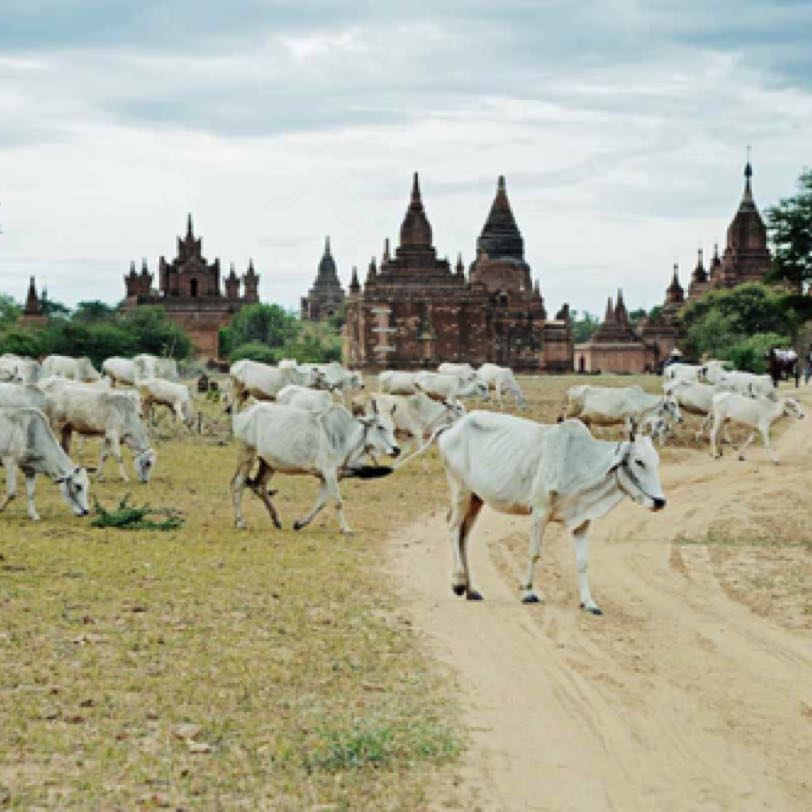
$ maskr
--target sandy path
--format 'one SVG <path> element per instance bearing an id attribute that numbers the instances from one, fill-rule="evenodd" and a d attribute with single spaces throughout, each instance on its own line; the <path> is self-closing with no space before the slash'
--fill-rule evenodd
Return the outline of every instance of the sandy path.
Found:
<path id="1" fill-rule="evenodd" d="M 450 591 L 451 558 L 444 518 L 440 514 L 409 528 L 396 539 L 394 568 L 413 622 L 426 635 L 436 656 L 450 667 L 458 683 L 471 745 L 453 788 L 438 789 L 436 806 L 491 810 L 806 810 L 812 808 L 812 640 L 761 617 L 728 596 L 715 577 L 705 545 L 674 542 L 679 536 L 703 538 L 712 519 L 741 514 L 766 485 L 791 490 L 809 512 L 812 418 L 791 425 L 776 446 L 785 464 L 775 469 L 758 446 L 745 464 L 730 457 L 716 463 L 695 452 L 663 470 L 663 482 L 670 506 L 662 514 L 649 514 L 627 501 L 596 525 L 591 538 L 591 586 L 606 615 L 596 619 L 578 611 L 574 558 L 569 540 L 558 527 L 546 533 L 538 586 L 546 603 L 532 608 L 519 603 L 518 581 L 525 564 L 528 521 L 485 512 L 473 535 L 472 562 L 474 583 L 487 599 L 479 605 L 455 598 Z"/>

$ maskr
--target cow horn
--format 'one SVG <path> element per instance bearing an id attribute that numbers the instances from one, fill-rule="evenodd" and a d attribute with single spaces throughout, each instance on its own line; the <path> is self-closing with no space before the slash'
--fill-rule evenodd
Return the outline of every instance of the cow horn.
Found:
<path id="1" fill-rule="evenodd" d="M 372 409 L 374 414 L 377 415 L 378 413 L 378 408 L 377 401 L 374 397 L 371 400 Z"/>

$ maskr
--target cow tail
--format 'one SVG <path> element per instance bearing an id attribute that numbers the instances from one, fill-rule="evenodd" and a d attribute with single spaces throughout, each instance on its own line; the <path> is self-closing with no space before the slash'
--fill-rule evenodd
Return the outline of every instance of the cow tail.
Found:
<path id="1" fill-rule="evenodd" d="M 434 443 L 440 435 L 452 426 L 444 425 L 434 430 L 428 441 L 421 447 L 393 466 L 396 471 L 404 465 L 417 457 L 422 456 Z"/>

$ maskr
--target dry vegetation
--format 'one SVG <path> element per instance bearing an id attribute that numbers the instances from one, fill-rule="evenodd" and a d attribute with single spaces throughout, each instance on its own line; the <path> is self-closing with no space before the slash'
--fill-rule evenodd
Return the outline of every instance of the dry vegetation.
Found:
<path id="1" fill-rule="evenodd" d="M 99 529 L 69 515 L 50 482 L 38 481 L 39 525 L 28 522 L 22 497 L 0 517 L 0 658 L 0 808 L 123 808 L 167 806 L 189 809 L 416 809 L 426 804 L 427 775 L 454 756 L 465 743 L 447 677 L 424 655 L 383 572 L 387 538 L 395 528 L 445 506 L 446 489 L 434 452 L 426 475 L 416 462 L 385 480 L 343 483 L 347 517 L 357 534 L 341 538 L 331 508 L 298 534 L 288 528 L 312 504 L 317 484 L 309 478 L 278 478 L 276 502 L 286 529 L 275 532 L 260 502 L 245 492 L 247 531 L 234 530 L 228 487 L 235 459 L 217 406 L 207 405 L 204 434 L 187 435 L 162 422 L 154 432 L 160 459 L 149 485 L 123 484 L 112 475 L 91 490 L 109 508 L 130 491 L 134 502 L 182 510 L 186 525 L 170 532 Z M 808 564 L 788 588 L 793 596 L 809 595 L 809 546 L 798 548 L 796 536 L 769 534 L 767 539 L 752 534 L 741 548 L 728 545 L 714 561 L 718 570 L 734 574 L 742 551 L 755 551 L 780 565 L 789 541 Z M 530 404 L 525 416 L 551 423 L 559 413 L 567 387 L 582 377 L 522 379 Z M 689 456 L 695 419 L 663 454 L 664 463 Z M 640 383 L 657 392 L 659 378 L 600 378 L 602 385 Z M 93 462 L 95 443 L 88 443 L 83 461 Z M 747 595 L 759 594 L 759 583 L 747 583 Z M 765 502 L 765 522 L 774 513 Z"/>

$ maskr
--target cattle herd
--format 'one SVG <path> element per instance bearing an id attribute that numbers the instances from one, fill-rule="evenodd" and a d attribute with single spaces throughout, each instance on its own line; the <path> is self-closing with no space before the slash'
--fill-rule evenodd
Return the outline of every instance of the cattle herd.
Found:
<path id="1" fill-rule="evenodd" d="M 436 445 L 452 493 L 449 520 L 454 563 L 452 589 L 472 601 L 483 597 L 472 585 L 467 554 L 468 538 L 483 504 L 498 511 L 531 516 L 528 573 L 522 586 L 524 603 L 538 602 L 532 583 L 546 524 L 563 523 L 573 534 L 582 608 L 600 615 L 587 583 L 589 523 L 603 516 L 626 496 L 649 510 L 661 510 L 666 504 L 658 476 L 659 458 L 651 438 L 663 445 L 685 412 L 704 417 L 698 436 L 708 435 L 712 456 L 722 455 L 718 436 L 730 421 L 750 427 L 751 434 L 739 450 L 740 459 L 758 431 L 774 463 L 769 427 L 782 415 L 804 416 L 797 400 L 779 397 L 771 378 L 728 369 L 720 362 L 669 365 L 663 375 L 663 395 L 650 395 L 637 386 L 619 388 L 583 385 L 571 386 L 558 423 L 546 425 L 501 412 L 465 409 L 464 400 L 495 401 L 501 410 L 508 395 L 517 409 L 525 409 L 526 401 L 512 370 L 495 365 L 441 364 L 436 371 L 384 371 L 378 375 L 377 392 L 364 392 L 364 377 L 337 364 L 301 364 L 290 358 L 274 366 L 243 359 L 230 367 L 228 396 L 238 460 L 231 487 L 236 526 L 246 527 L 240 498 L 246 485 L 262 500 L 275 526 L 282 527 L 268 484 L 274 473 L 310 475 L 321 483 L 314 507 L 292 526 L 304 529 L 331 499 L 341 533 L 349 533 L 338 482 L 345 477 L 373 478 L 386 475 Z M 122 480 L 127 480 L 121 445 L 130 449 L 137 478 L 146 483 L 158 460 L 147 428 L 157 406 L 166 406 L 179 422 L 191 428 L 195 418 L 192 397 L 173 360 L 144 354 L 131 358 L 107 358 L 98 372 L 87 358 L 50 356 L 41 361 L 7 354 L 0 357 L 0 448 L 7 484 L 0 511 L 15 497 L 17 468 L 24 471 L 29 517 L 36 521 L 35 474 L 46 474 L 56 483 L 68 507 L 79 517 L 88 513 L 89 483 L 88 472 L 70 460 L 72 435 L 100 437 L 102 442 L 96 474 L 101 481 L 108 456 L 115 458 Z M 623 440 L 597 437 L 604 426 L 623 426 Z M 380 465 L 379 458 L 399 456 L 408 451 L 395 466 Z"/>

